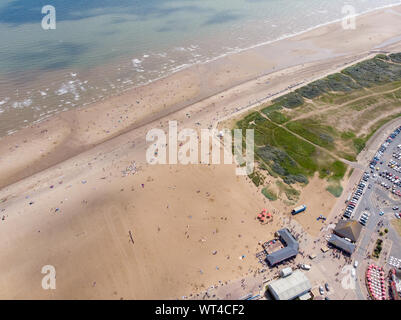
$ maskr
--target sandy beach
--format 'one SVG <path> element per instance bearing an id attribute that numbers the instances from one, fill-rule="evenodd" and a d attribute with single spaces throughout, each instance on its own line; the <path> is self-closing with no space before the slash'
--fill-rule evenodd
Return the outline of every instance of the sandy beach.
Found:
<path id="1" fill-rule="evenodd" d="M 260 250 L 259 242 L 269 240 L 280 225 L 281 218 L 288 215 L 288 206 L 268 201 L 247 177 L 236 176 L 234 165 L 148 165 L 144 159 L 148 144 L 145 140 L 146 133 L 153 128 L 167 129 L 169 120 L 176 120 L 181 128 L 207 128 L 215 126 L 221 121 L 226 124 L 257 105 L 299 86 L 342 69 L 346 66 L 373 56 L 379 51 L 401 52 L 401 43 L 395 40 L 401 35 L 401 6 L 377 11 L 358 17 L 356 30 L 343 30 L 340 23 L 331 24 L 294 37 L 225 57 L 207 64 L 195 65 L 166 78 L 87 107 L 65 112 L 0 139 L 0 245 L 1 299 L 44 299 L 175 299 L 217 284 L 250 274 L 260 268 L 254 254 Z M 314 214 L 295 218 L 311 236 L 318 236 L 321 226 L 315 219 L 324 211 L 328 214 L 337 201 L 316 177 L 301 193 L 299 202 L 307 202 Z M 57 272 L 57 290 L 43 290 L 41 269 L 44 265 L 53 265 Z M 255 216 L 264 208 L 273 213 L 273 222 L 262 226 Z M 311 193 L 319 196 L 308 199 Z"/>

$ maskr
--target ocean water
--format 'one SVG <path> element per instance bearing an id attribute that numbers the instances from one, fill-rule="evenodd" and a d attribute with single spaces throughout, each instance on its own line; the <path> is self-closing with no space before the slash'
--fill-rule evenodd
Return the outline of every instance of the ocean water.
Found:
<path id="1" fill-rule="evenodd" d="M 358 13 L 400 3 L 399 0 L 178 0 L 0 0 L 0 136 L 11 133 L 20 128 L 48 117 L 55 113 L 89 104 L 133 87 L 145 84 L 197 63 L 204 63 L 222 56 L 298 33 L 343 17 L 342 9 L 344 5 L 353 5 Z M 41 23 L 43 16 L 42 7 L 49 4 L 56 8 L 56 30 L 42 30 Z"/>

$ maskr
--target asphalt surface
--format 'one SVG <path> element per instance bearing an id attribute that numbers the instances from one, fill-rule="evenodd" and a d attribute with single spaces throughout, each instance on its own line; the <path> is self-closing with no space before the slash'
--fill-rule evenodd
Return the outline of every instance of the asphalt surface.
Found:
<path id="1" fill-rule="evenodd" d="M 401 207 L 401 197 L 396 196 L 391 194 L 391 188 L 388 190 L 381 185 L 381 181 L 393 186 L 392 182 L 384 178 L 379 176 L 379 173 L 385 171 L 390 172 L 395 176 L 401 177 L 401 173 L 397 172 L 387 165 L 390 160 L 394 160 L 401 164 L 401 160 L 393 159 L 393 152 L 401 152 L 401 149 L 397 149 L 397 145 L 401 145 L 401 132 L 393 140 L 384 152 L 383 155 L 373 170 L 367 166 L 365 170 L 371 175 L 366 182 L 366 186 L 350 219 L 359 220 L 363 213 L 367 213 L 369 217 L 366 224 L 363 228 L 362 235 L 357 248 L 353 255 L 353 260 L 364 261 L 371 252 L 368 251 L 369 246 L 374 238 L 374 233 L 381 229 L 385 228 L 389 229 L 388 238 L 391 244 L 389 252 L 382 252 L 386 263 L 387 267 L 392 267 L 398 264 L 401 268 L 401 238 L 391 225 L 391 220 L 396 219 L 395 212 L 401 212 L 401 210 L 394 211 L 392 207 Z M 356 287 L 356 293 L 359 299 L 364 299 L 366 298 L 361 289 L 359 280 Z M 357 273 L 360 277 L 364 272 L 363 268 L 364 264 L 360 265 Z M 354 186 L 354 193 L 358 187 Z M 398 186 L 396 190 L 401 190 Z M 380 215 L 381 210 L 384 214 Z"/>

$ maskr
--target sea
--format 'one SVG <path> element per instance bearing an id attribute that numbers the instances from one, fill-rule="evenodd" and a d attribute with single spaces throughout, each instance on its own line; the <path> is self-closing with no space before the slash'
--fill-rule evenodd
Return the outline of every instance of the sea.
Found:
<path id="1" fill-rule="evenodd" d="M 59 112 L 87 105 L 135 87 L 144 85 L 198 63 L 206 63 L 224 56 L 276 41 L 342 19 L 351 7 L 359 14 L 399 4 L 399 0 L 178 0 L 0 0 L 0 137 L 11 134 L 23 127 L 39 122 Z M 48 20 L 50 11 L 43 10 L 49 6 L 54 8 L 53 20 Z M 51 29 L 42 27 L 49 21 L 55 22 Z"/>

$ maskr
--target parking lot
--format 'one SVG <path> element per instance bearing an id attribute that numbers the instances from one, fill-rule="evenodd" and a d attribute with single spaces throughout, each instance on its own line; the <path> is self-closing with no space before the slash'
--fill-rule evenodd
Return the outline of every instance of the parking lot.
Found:
<path id="1" fill-rule="evenodd" d="M 369 164 L 369 170 L 365 172 L 361 180 L 347 200 L 347 206 L 343 214 L 343 219 L 353 219 L 357 220 L 366 228 L 373 229 L 380 223 L 393 218 L 400 219 L 401 193 L 401 134 L 401 126 L 392 133 L 380 147 Z"/>
<path id="2" fill-rule="evenodd" d="M 391 219 L 400 219 L 401 204 L 401 127 L 399 127 L 386 139 L 377 151 L 356 187 L 347 199 L 347 206 L 343 213 L 342 219 L 350 219 L 357 220 L 364 227 L 357 249 L 353 255 L 353 261 L 358 260 L 362 262 L 359 268 L 359 275 L 363 274 L 363 270 L 370 256 L 373 243 L 381 230 L 387 229 L 388 233 L 385 236 L 386 245 L 381 254 L 379 261 L 388 267 L 401 266 L 401 238 L 397 232 L 391 227 Z M 359 295 L 363 295 L 362 284 L 360 281 L 358 289 Z"/>

